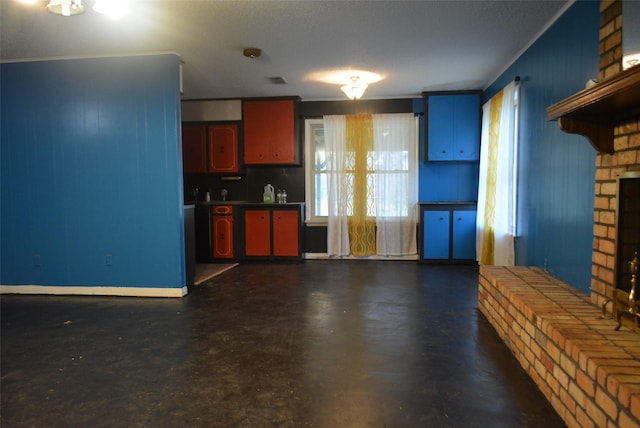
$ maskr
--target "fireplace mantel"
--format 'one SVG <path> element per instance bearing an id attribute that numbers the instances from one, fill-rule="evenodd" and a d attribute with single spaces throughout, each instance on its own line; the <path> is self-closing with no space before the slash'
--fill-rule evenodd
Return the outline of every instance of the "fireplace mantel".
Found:
<path id="1" fill-rule="evenodd" d="M 589 88 L 583 90 L 547 108 L 547 120 L 558 120 L 559 128 L 567 133 L 578 134 L 587 137 L 593 146 L 599 153 L 612 154 L 614 150 L 614 128 L 617 123 L 630 119 L 640 117 L 640 64 L 623 71 Z"/>

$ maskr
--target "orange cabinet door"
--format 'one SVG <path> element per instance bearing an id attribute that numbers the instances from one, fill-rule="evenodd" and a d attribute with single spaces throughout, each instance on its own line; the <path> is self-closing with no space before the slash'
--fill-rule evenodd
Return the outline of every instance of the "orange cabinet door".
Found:
<path id="1" fill-rule="evenodd" d="M 209 147 L 209 173 L 231 173 L 238 172 L 238 129 L 237 125 L 208 125 Z"/>
<path id="2" fill-rule="evenodd" d="M 245 256 L 271 256 L 271 243 L 270 214 L 269 210 L 245 210 Z"/>
<path id="3" fill-rule="evenodd" d="M 299 212 L 294 210 L 273 210 L 273 256 L 299 256 Z"/>
<path id="4" fill-rule="evenodd" d="M 233 232 L 233 218 L 230 214 L 223 216 L 213 216 L 213 240 L 213 259 L 230 259 L 234 257 Z"/>
<path id="5" fill-rule="evenodd" d="M 183 169 L 185 173 L 206 173 L 206 127 L 202 125 L 183 125 L 182 130 Z"/>
<path id="6" fill-rule="evenodd" d="M 244 145 L 244 164 L 287 164 L 295 162 L 294 100 L 277 100 L 275 101 L 247 101 L 243 103 Z"/>
<path id="7" fill-rule="evenodd" d="M 269 109 L 269 133 L 270 137 L 267 156 L 269 163 L 292 163 L 295 161 L 294 156 L 294 105 L 293 101 L 273 101 Z"/>

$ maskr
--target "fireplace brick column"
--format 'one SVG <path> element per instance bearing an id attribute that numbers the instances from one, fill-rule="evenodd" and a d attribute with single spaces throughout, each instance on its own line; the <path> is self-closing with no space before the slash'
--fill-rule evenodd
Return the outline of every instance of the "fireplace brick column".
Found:
<path id="1" fill-rule="evenodd" d="M 594 210 L 594 234 L 592 262 L 591 301 L 600 306 L 614 294 L 615 280 L 614 276 L 615 254 L 617 187 L 616 179 L 619 173 L 640 169 L 640 120 L 619 123 L 614 129 L 614 155 L 598 154 L 596 160 L 596 176 Z M 622 2 L 618 0 L 602 0 L 600 10 L 600 79 L 608 78 L 622 70 L 622 35 L 623 17 Z"/>

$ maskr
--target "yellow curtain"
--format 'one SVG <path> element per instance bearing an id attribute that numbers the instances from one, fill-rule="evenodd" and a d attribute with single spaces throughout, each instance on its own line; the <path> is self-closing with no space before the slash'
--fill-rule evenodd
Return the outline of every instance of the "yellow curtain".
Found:
<path id="1" fill-rule="evenodd" d="M 482 248 L 479 262 L 483 265 L 494 265 L 494 260 L 495 241 L 494 232 L 494 226 L 497 184 L 498 154 L 498 149 L 500 133 L 501 117 L 501 112 L 503 101 L 503 91 L 501 91 L 492 98 L 490 108 L 489 135 L 487 180 L 486 189 L 486 200 L 484 216 L 484 224 Z"/>
<path id="2" fill-rule="evenodd" d="M 373 190 L 373 176 L 367 172 L 373 170 L 373 120 L 370 114 L 346 115 L 347 151 L 349 155 L 349 167 L 353 172 L 350 192 L 354 195 L 350 199 L 353 206 L 348 211 L 352 213 L 348 221 L 350 248 L 351 254 L 358 256 L 376 255 L 375 218 L 367 216 L 368 210 L 368 202 L 374 199 L 370 197 Z"/>

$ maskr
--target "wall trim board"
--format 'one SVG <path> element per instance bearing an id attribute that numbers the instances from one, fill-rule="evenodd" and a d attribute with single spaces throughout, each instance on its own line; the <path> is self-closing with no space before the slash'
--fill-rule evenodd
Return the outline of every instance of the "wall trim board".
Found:
<path id="1" fill-rule="evenodd" d="M 0 285 L 0 294 L 59 295 L 105 296 L 136 297 L 183 297 L 187 295 L 188 291 L 186 286 L 179 288 L 123 287 L 109 286 L 102 287 L 90 286 L 51 286 L 29 285 Z"/>
<path id="2" fill-rule="evenodd" d="M 336 257 L 331 256 L 327 253 L 310 253 L 308 252 L 303 254 L 303 258 L 306 260 L 360 260 L 364 261 L 371 260 L 399 261 L 413 261 L 418 260 L 418 255 L 396 256 L 381 256 L 377 255 L 365 257 L 350 256 Z"/>
<path id="3" fill-rule="evenodd" d="M 160 50 L 158 51 L 152 51 L 129 53 L 118 53 L 98 55 L 88 55 L 66 56 L 59 56 L 39 57 L 23 59 L 13 59 L 1 60 L 0 64 L 24 63 L 31 62 L 57 61 L 74 60 L 98 59 L 109 58 L 143 57 L 146 56 L 176 55 L 179 58 L 181 63 L 183 63 L 180 52 L 173 50 Z"/>
<path id="4" fill-rule="evenodd" d="M 303 118 L 321 118 L 325 115 L 371 114 L 388 113 L 408 113 L 413 112 L 413 98 L 391 99 L 359 100 L 355 101 L 351 100 L 331 101 L 302 101 L 299 105 L 298 115 Z"/>

